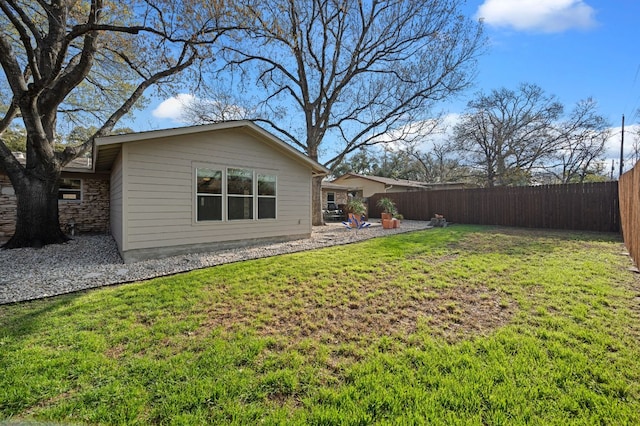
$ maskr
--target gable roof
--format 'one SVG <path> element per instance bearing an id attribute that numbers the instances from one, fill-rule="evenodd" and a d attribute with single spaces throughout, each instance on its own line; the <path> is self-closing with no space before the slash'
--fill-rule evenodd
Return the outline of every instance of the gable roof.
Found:
<path id="1" fill-rule="evenodd" d="M 240 120 L 236 121 L 228 121 L 205 125 L 200 125 L 143 132 L 108 136 L 96 138 L 94 148 L 94 171 L 105 171 L 110 170 L 123 144 L 154 139 L 225 130 L 236 130 L 245 132 L 255 137 L 270 146 L 284 155 L 310 167 L 314 175 L 322 176 L 331 172 L 325 167 L 289 145 L 276 136 L 252 122 L 247 120 Z"/>
<path id="2" fill-rule="evenodd" d="M 403 180 L 383 177 L 364 175 L 353 173 L 348 173 L 340 177 L 341 178 L 346 177 L 346 179 L 355 178 L 360 178 L 380 183 L 387 185 L 396 186 L 400 186 L 418 188 L 424 188 L 429 184 L 425 182 L 414 181 L 410 180 Z"/>

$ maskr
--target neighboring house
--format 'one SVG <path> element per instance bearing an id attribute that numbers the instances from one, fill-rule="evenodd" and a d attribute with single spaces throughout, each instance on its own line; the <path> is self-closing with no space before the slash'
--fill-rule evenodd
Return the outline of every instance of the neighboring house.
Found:
<path id="1" fill-rule="evenodd" d="M 250 121 L 234 121 L 207 125 L 111 136 L 96 139 L 92 172 L 98 175 L 109 174 L 109 229 L 125 262 L 240 246 L 265 241 L 281 241 L 309 237 L 311 233 L 311 177 L 325 175 L 330 171 Z"/>
<path id="2" fill-rule="evenodd" d="M 377 193 L 387 193 L 447 189 L 461 189 L 475 186 L 464 183 L 456 182 L 433 183 L 382 177 L 366 175 L 362 175 L 354 173 L 348 173 L 333 180 L 332 184 L 346 185 L 350 187 L 357 187 L 361 189 L 362 195 L 365 199 Z"/>
<path id="3" fill-rule="evenodd" d="M 339 177 L 332 181 L 333 184 L 345 185 L 351 187 L 357 187 L 362 189 L 362 197 L 367 198 L 377 193 L 403 192 L 425 190 L 425 183 L 421 182 L 406 180 L 401 180 L 389 178 L 373 176 L 363 175 L 352 173 L 348 173 Z"/>

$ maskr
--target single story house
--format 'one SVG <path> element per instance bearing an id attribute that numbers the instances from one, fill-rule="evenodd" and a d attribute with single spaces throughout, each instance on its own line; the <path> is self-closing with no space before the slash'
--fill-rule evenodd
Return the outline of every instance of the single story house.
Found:
<path id="1" fill-rule="evenodd" d="M 111 136 L 95 139 L 92 166 L 80 183 L 80 202 L 84 202 L 84 180 L 99 176 L 108 182 L 108 228 L 115 240 L 123 260 L 127 263 L 150 258 L 157 258 L 186 253 L 215 250 L 262 242 L 282 241 L 309 237 L 312 230 L 311 213 L 311 184 L 313 176 L 323 176 L 329 173 L 327 169 L 252 122 L 244 120 L 205 125 Z M 73 221 L 82 223 L 83 217 Z"/>
<path id="2" fill-rule="evenodd" d="M 356 187 L 361 189 L 363 198 L 367 198 L 377 193 L 387 193 L 417 191 L 427 190 L 450 189 L 460 189 L 470 187 L 468 184 L 459 182 L 430 183 L 403 179 L 396 179 L 376 176 L 364 175 L 353 173 L 347 173 L 331 181 L 332 184 L 346 185 L 350 187 Z"/>
<path id="3" fill-rule="evenodd" d="M 357 187 L 362 189 L 362 197 L 366 199 L 374 194 L 379 193 L 402 192 L 425 190 L 424 183 L 410 180 L 403 180 L 374 176 L 364 175 L 353 173 L 348 173 L 333 180 L 331 183 L 353 187 Z"/>

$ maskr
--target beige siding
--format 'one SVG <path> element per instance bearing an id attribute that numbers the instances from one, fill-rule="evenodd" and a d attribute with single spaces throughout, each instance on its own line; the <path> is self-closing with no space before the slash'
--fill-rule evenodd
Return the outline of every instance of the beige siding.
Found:
<path id="1" fill-rule="evenodd" d="M 359 177 L 344 176 L 334 180 L 333 183 L 362 189 L 363 197 L 367 198 L 371 196 L 376 193 L 385 193 L 385 185 L 381 183 L 372 181 L 368 179 L 359 178 Z"/>
<path id="2" fill-rule="evenodd" d="M 367 198 L 377 193 L 385 193 L 385 186 L 384 184 L 366 180 L 362 179 L 359 179 L 357 186 L 362 187 L 363 193 L 363 197 Z"/>
<path id="3" fill-rule="evenodd" d="M 110 185 L 110 225 L 112 235 L 118 246 L 121 252 L 124 250 L 123 243 L 123 205 L 122 157 L 122 153 L 120 153 L 114 164 L 111 174 Z"/>
<path id="4" fill-rule="evenodd" d="M 123 224 L 126 237 L 122 246 L 125 251 L 246 240 L 266 239 L 311 233 L 310 191 L 311 169 L 276 150 L 270 145 L 242 132 L 234 131 L 219 131 L 214 133 L 203 133 L 162 139 L 128 143 L 123 145 L 125 168 L 125 194 Z M 277 175 L 277 219 L 210 222 L 195 222 L 195 167 L 232 167 L 245 168 Z M 116 186 L 112 181 L 112 192 Z"/>

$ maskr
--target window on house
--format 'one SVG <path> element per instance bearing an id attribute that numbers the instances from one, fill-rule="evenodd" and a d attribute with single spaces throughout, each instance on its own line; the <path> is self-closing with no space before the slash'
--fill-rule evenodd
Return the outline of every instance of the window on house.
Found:
<path id="1" fill-rule="evenodd" d="M 81 200 L 82 183 L 81 179 L 63 178 L 59 182 L 58 200 Z"/>
<path id="2" fill-rule="evenodd" d="M 229 168 L 227 171 L 227 214 L 228 220 L 232 220 L 253 219 L 253 170 Z"/>
<path id="3" fill-rule="evenodd" d="M 222 171 L 210 169 L 197 169 L 197 221 L 218 221 L 222 220 L 222 199 L 223 195 L 222 190 Z"/>
<path id="4" fill-rule="evenodd" d="M 275 219 L 277 211 L 277 175 L 257 173 L 253 170 L 236 168 L 219 169 L 215 168 L 196 168 L 196 221 L 250 220 L 255 219 Z"/>
<path id="5" fill-rule="evenodd" d="M 333 192 L 328 192 L 327 195 L 327 203 L 335 203 L 335 193 Z"/>
<path id="6" fill-rule="evenodd" d="M 277 181 L 276 176 L 258 174 L 257 178 L 258 182 L 258 219 L 276 219 L 276 185 Z"/>

